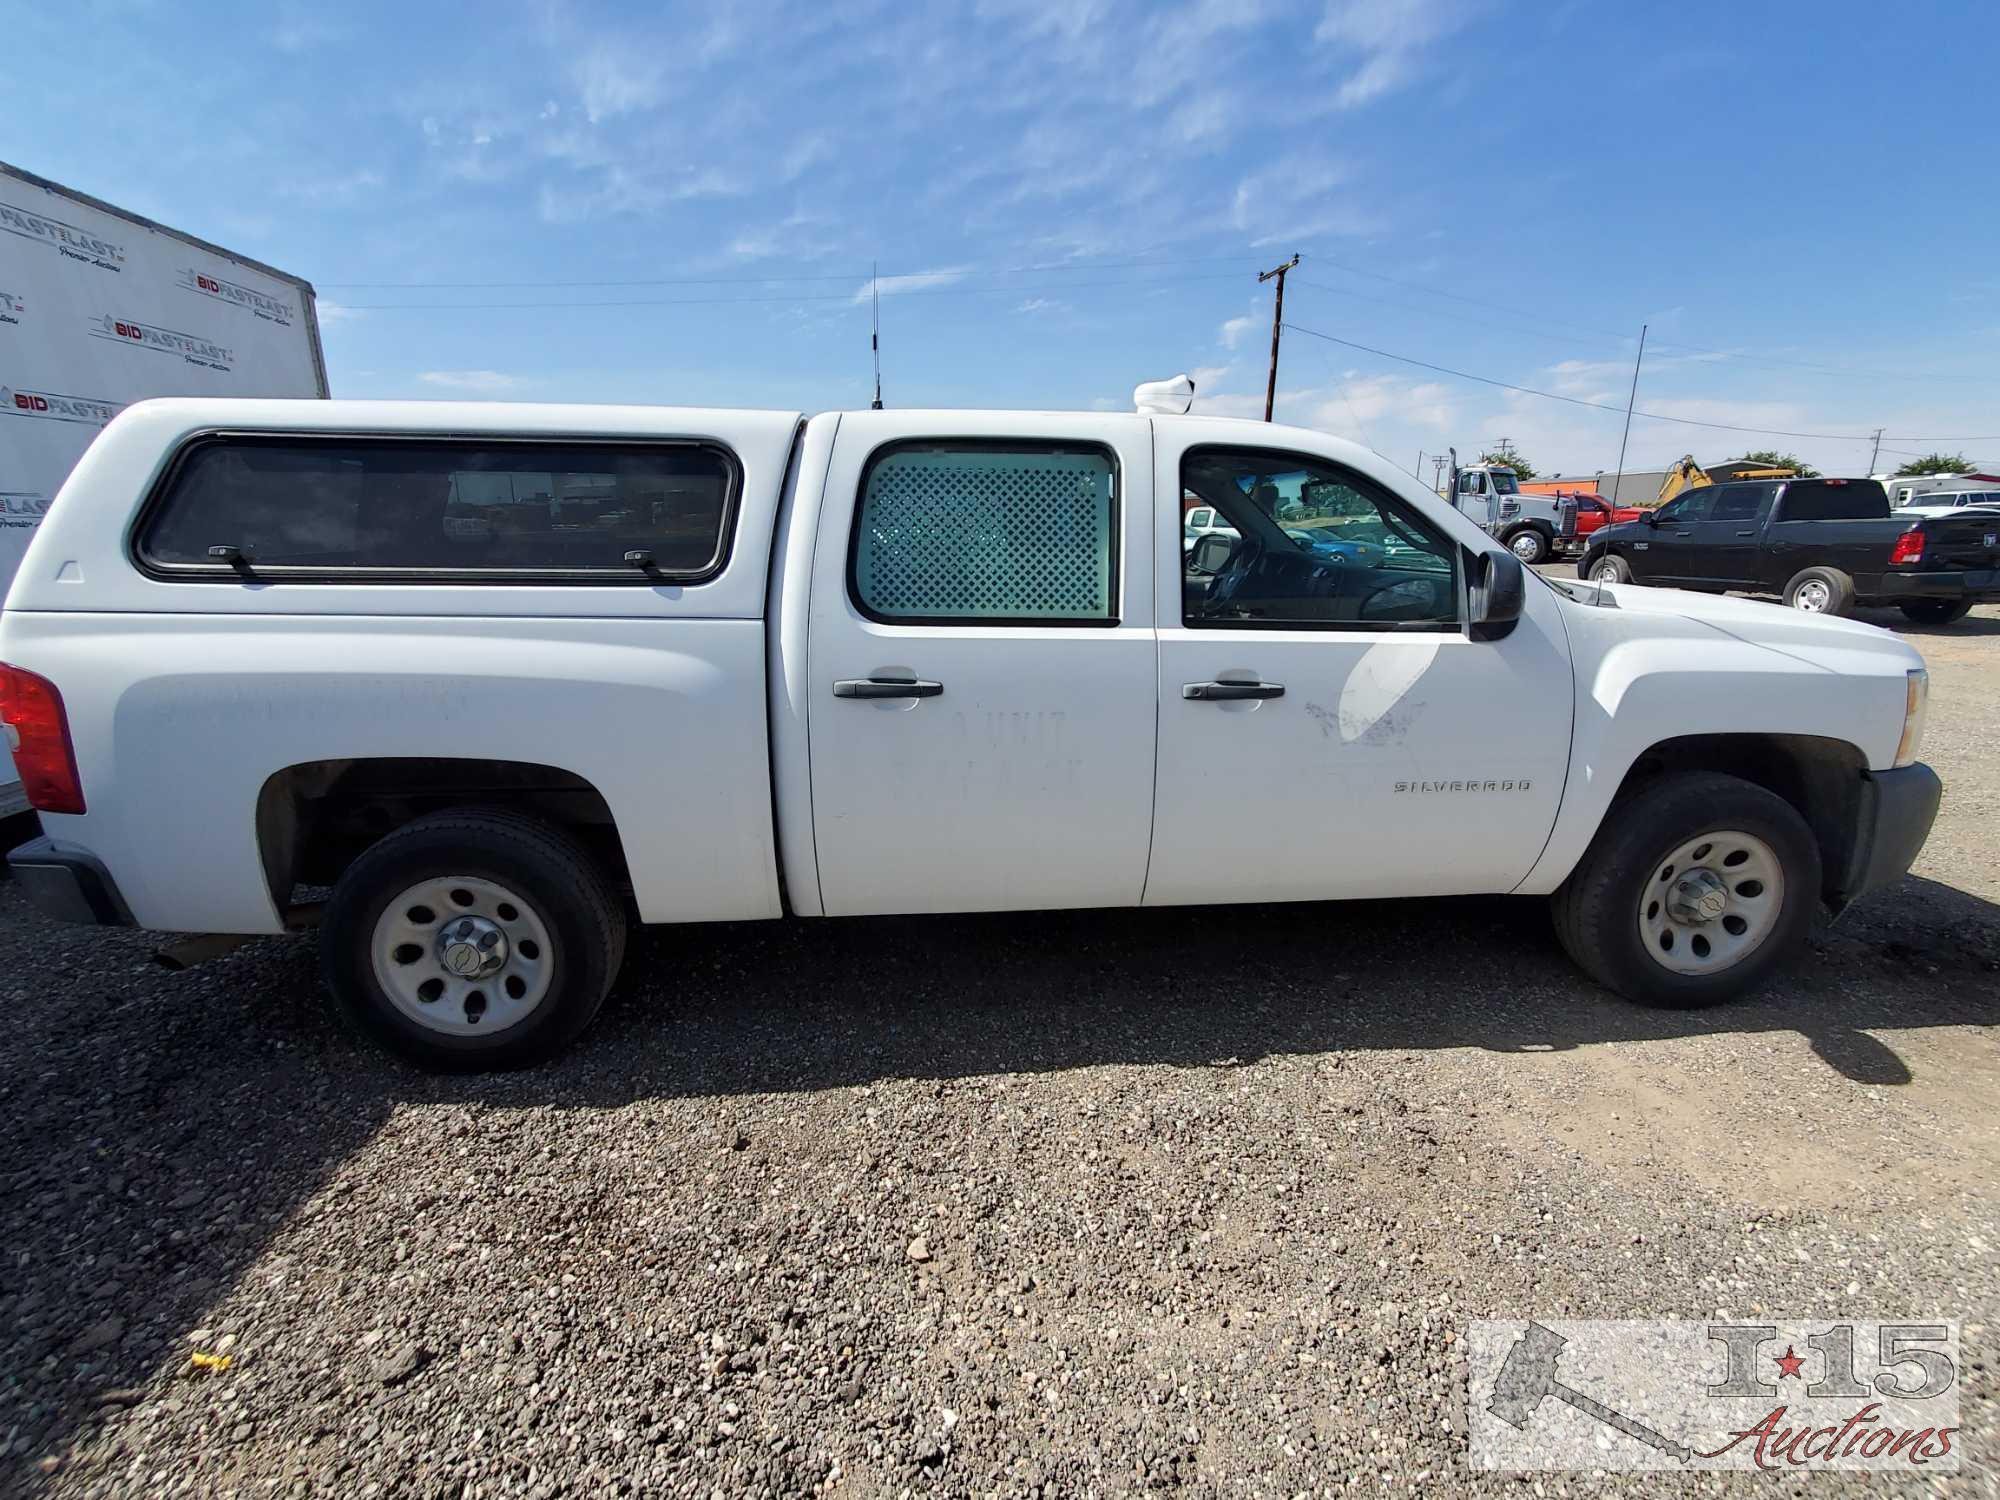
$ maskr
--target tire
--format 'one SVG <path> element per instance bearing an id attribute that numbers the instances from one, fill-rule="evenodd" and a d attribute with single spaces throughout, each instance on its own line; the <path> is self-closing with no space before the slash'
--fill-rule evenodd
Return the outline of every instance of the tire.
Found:
<path id="1" fill-rule="evenodd" d="M 1632 582 L 1631 570 L 1625 559 L 1614 554 L 1603 554 L 1593 559 L 1589 558 L 1579 564 L 1579 578 L 1621 584 Z"/>
<path id="2" fill-rule="evenodd" d="M 1665 1008 L 1692 1009 L 1723 1003 L 1757 988 L 1803 947 L 1822 890 L 1819 846 L 1798 811 L 1777 795 L 1742 779 L 1718 773 L 1696 772 L 1665 775 L 1611 809 L 1590 848 L 1552 900 L 1555 928 L 1565 951 L 1590 978 L 1628 999 Z M 1668 908 L 1672 901 L 1700 903 L 1719 887 L 1723 906 L 1684 923 Z"/>
<path id="3" fill-rule="evenodd" d="M 1837 617 L 1850 614 L 1855 602 L 1855 590 L 1852 578 L 1840 570 L 1827 567 L 1812 567 L 1801 571 L 1786 584 L 1782 595 L 1784 604 L 1804 612 L 1815 612 Z"/>
<path id="4" fill-rule="evenodd" d="M 1550 538 L 1538 528 L 1531 526 L 1522 526 L 1502 537 L 1503 542 L 1524 565 L 1532 566 L 1545 561 L 1551 553 Z"/>
<path id="5" fill-rule="evenodd" d="M 541 1062 L 568 1047 L 595 1018 L 622 961 L 626 937 L 625 910 L 596 861 L 570 835 L 538 819 L 500 809 L 448 811 L 420 818 L 374 843 L 343 872 L 326 910 L 321 939 L 323 975 L 336 1015 L 358 1033 L 422 1068 L 443 1073 L 513 1069 Z"/>
<path id="6" fill-rule="evenodd" d="M 1949 625 L 1965 618 L 1973 606 L 1972 600 L 1910 599 L 1899 601 L 1897 606 L 1907 619 L 1915 623 L 1931 625 Z"/>

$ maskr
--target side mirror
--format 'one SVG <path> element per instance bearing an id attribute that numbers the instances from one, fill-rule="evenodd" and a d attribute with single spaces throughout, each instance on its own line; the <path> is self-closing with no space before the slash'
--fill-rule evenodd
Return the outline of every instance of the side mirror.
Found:
<path id="1" fill-rule="evenodd" d="M 1496 642 L 1511 633 L 1518 622 L 1525 605 L 1525 568 L 1509 550 L 1473 553 L 1468 573 L 1471 581 L 1469 618 L 1471 639 Z"/>
<path id="2" fill-rule="evenodd" d="M 1658 508 L 1649 508 L 1642 512 L 1642 518 L 1647 527 L 1656 527 L 1660 524 Z"/>
<path id="3" fill-rule="evenodd" d="M 1208 533 L 1197 539 L 1189 555 L 1188 571 L 1209 575 L 1219 574 L 1226 568 L 1234 549 L 1232 538 L 1216 533 Z"/>

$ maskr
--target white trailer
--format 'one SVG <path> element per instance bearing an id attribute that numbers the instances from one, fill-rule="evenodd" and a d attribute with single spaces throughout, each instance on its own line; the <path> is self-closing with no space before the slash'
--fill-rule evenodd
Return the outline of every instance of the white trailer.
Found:
<path id="1" fill-rule="evenodd" d="M 4 596 L 30 540 L 75 462 L 108 421 L 129 403 L 157 395 L 327 398 L 329 394 L 311 283 L 0 162 L 0 599 Z M 0 817 L 27 806 L 10 760 L 0 754 Z"/>

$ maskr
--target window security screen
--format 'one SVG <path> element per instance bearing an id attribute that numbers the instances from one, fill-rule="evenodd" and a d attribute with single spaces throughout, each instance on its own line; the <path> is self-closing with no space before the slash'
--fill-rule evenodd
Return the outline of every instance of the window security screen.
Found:
<path id="1" fill-rule="evenodd" d="M 875 458 L 864 479 L 853 553 L 854 598 L 865 613 L 889 621 L 1105 622 L 1114 616 L 1115 472 L 1110 454 L 1095 448 L 975 444 L 896 447 Z"/>

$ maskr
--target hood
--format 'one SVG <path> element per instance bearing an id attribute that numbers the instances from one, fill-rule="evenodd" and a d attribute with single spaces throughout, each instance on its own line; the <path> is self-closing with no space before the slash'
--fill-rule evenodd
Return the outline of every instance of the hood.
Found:
<path id="1" fill-rule="evenodd" d="M 1658 616 L 1697 624 L 1734 639 L 1766 648 L 1828 671 L 1858 674 L 1897 674 L 1925 665 L 1920 654 L 1891 631 L 1856 620 L 1807 613 L 1776 603 L 1633 584 L 1601 585 L 1580 581 L 1562 581 L 1564 595 L 1582 607 L 1610 607 L 1625 615 Z M 1602 590 L 1603 606 L 1592 603 Z"/>

